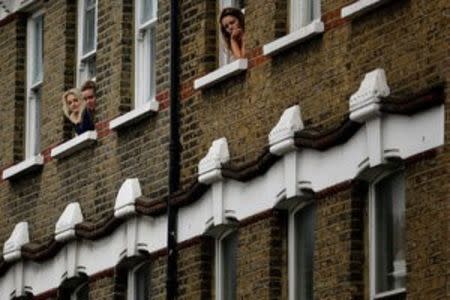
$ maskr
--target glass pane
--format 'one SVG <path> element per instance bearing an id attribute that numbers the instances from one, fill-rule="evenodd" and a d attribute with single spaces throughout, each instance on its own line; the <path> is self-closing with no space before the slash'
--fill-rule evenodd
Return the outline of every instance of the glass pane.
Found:
<path id="1" fill-rule="evenodd" d="M 84 55 L 94 50 L 95 50 L 95 42 L 96 44 L 95 37 L 95 30 L 96 32 L 95 23 L 96 8 L 95 5 L 89 9 L 86 5 L 85 9 L 83 35 L 83 42 L 82 51 L 83 55 Z M 85 2 L 89 2 L 88 0 Z"/>
<path id="2" fill-rule="evenodd" d="M 375 189 L 375 241 L 376 245 L 375 249 L 376 289 L 377 293 L 394 290 L 405 286 L 406 265 L 405 261 L 404 242 L 404 213 L 405 209 L 404 188 L 403 178 L 401 174 L 395 174 L 385 178 L 376 184 Z"/>
<path id="3" fill-rule="evenodd" d="M 296 289 L 296 298 L 301 299 L 313 299 L 313 262 L 314 240 L 314 205 L 310 205 L 299 210 L 294 216 L 295 228 L 295 257 L 296 283 L 295 281 Z"/>
<path id="4" fill-rule="evenodd" d="M 156 57 L 155 52 L 156 54 L 155 47 L 155 29 L 153 28 L 149 30 L 149 36 L 148 40 L 149 46 L 148 44 L 149 51 L 148 56 L 149 54 L 149 70 L 148 68 L 149 76 L 149 88 L 146 100 L 149 101 L 155 98 L 155 65 Z"/>
<path id="5" fill-rule="evenodd" d="M 141 24 L 145 23 L 146 22 L 155 17 L 156 17 L 156 10 L 154 6 L 154 0 L 141 0 L 141 17 L 140 15 Z"/>
<path id="6" fill-rule="evenodd" d="M 237 286 L 236 275 L 237 266 L 236 262 L 237 258 L 238 240 L 237 232 L 233 232 L 227 236 L 222 240 L 222 245 L 223 255 L 222 259 L 223 271 L 223 284 L 224 300 L 232 300 L 236 299 L 236 290 Z"/>
<path id="7" fill-rule="evenodd" d="M 96 77 L 96 57 L 94 54 L 93 56 L 85 60 L 85 67 L 86 71 L 87 79 L 92 79 Z"/>
<path id="8" fill-rule="evenodd" d="M 42 81 L 43 77 L 43 16 L 41 15 L 33 20 L 34 25 L 33 32 L 33 51 L 32 56 L 33 54 L 32 75 L 32 85 Z"/>
<path id="9" fill-rule="evenodd" d="M 135 280 L 134 284 L 135 298 L 130 300 L 149 300 L 150 298 L 150 293 L 149 295 L 150 287 L 150 263 L 146 263 L 142 265 L 136 270 L 134 276 Z"/>

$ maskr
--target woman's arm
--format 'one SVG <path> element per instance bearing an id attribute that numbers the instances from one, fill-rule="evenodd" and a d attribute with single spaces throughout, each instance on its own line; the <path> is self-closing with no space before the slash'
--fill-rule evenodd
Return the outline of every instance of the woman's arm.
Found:
<path id="1" fill-rule="evenodd" d="M 235 58 L 244 58 L 245 56 L 244 37 L 244 32 L 240 29 L 236 29 L 236 30 L 232 32 L 230 44 L 232 53 Z"/>

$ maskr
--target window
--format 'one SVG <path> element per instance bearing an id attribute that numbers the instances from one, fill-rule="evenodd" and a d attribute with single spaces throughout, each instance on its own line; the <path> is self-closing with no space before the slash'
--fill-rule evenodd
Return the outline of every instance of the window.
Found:
<path id="1" fill-rule="evenodd" d="M 89 287 L 87 282 L 82 284 L 74 290 L 70 297 L 70 300 L 89 300 Z"/>
<path id="2" fill-rule="evenodd" d="M 127 300 L 147 300 L 151 299 L 150 294 L 150 262 L 144 262 L 139 265 L 133 269 L 128 273 L 127 296 Z"/>
<path id="3" fill-rule="evenodd" d="M 27 90 L 26 113 L 25 138 L 25 159 L 35 156 L 40 153 L 40 107 L 42 91 L 43 75 L 43 23 L 44 21 L 42 12 L 37 12 L 28 19 L 27 26 Z"/>
<path id="4" fill-rule="evenodd" d="M 229 50 L 226 47 L 220 29 L 218 29 L 219 41 L 219 66 L 223 66 L 228 64 L 232 61 L 232 57 Z M 242 10 L 242 12 L 245 12 L 245 1 L 241 0 L 219 0 L 219 11 L 218 16 L 220 16 L 221 11 L 225 8 L 230 7 L 234 7 L 238 8 Z"/>
<path id="5" fill-rule="evenodd" d="M 398 172 L 387 176 L 383 177 L 371 185 L 369 195 L 369 222 L 370 234 L 370 273 L 371 299 L 394 299 L 391 297 L 404 294 L 405 290 L 406 263 L 405 258 L 405 242 L 404 238 L 405 216 L 405 203 L 404 180 L 402 172 Z"/>
<path id="6" fill-rule="evenodd" d="M 315 212 L 313 204 L 306 205 L 303 203 L 291 212 L 289 218 L 288 242 L 289 252 L 288 256 L 289 290 L 289 299 L 300 299 L 302 300 L 313 299 L 313 276 L 314 230 L 314 226 Z"/>
<path id="7" fill-rule="evenodd" d="M 86 81 L 90 79 L 95 81 L 96 73 L 96 58 L 97 36 L 97 0 L 78 0 L 78 7 L 78 55 L 77 66 L 78 70 L 77 75 L 77 85 L 81 85 Z"/>
<path id="8" fill-rule="evenodd" d="M 236 299 L 236 294 L 237 282 L 236 278 L 237 274 L 237 262 L 238 240 L 238 235 L 236 231 L 226 231 L 220 238 L 216 239 L 216 254 L 215 259 L 216 281 L 216 300 L 232 300 Z"/>
<path id="9" fill-rule="evenodd" d="M 155 99 L 156 92 L 155 67 L 156 55 L 155 51 L 156 37 L 157 11 L 157 0 L 137 0 L 135 7 L 135 108 L 139 107 L 150 101 Z"/>
<path id="10" fill-rule="evenodd" d="M 289 25 L 290 33 L 300 29 L 305 26 L 309 24 L 313 21 L 321 18 L 320 11 L 320 0 L 289 0 L 289 21 L 290 27 Z"/>

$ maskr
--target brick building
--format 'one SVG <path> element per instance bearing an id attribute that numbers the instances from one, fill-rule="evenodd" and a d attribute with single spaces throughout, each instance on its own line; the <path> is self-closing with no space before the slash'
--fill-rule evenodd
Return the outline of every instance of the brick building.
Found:
<path id="1" fill-rule="evenodd" d="M 246 0 L 181 0 L 174 24 L 179 28 L 177 52 L 171 52 L 171 6 L 169 0 L 0 0 L 0 171 L 0 299 L 173 299 L 175 292 L 177 299 L 450 299 L 449 259 L 450 255 L 449 143 L 450 113 L 447 96 L 450 73 L 448 58 L 450 8 L 446 0 Z M 61 93 L 92 78 L 96 83 L 95 130 L 74 136 L 61 108 Z M 217 23 L 218 11 L 228 5 L 245 9 L 246 58 L 232 61 L 223 54 Z M 173 127 L 179 125 L 179 138 L 179 152 L 172 143 Z M 174 236 L 168 221 L 168 203 L 173 214 Z M 171 53 L 177 54 L 175 68 L 170 68 Z M 177 242 L 167 249 L 172 236 Z M 177 268 L 166 268 L 172 262 Z"/>

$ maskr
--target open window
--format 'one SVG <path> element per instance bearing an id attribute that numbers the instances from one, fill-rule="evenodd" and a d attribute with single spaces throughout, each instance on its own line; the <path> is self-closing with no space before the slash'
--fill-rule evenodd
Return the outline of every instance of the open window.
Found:
<path id="1" fill-rule="evenodd" d="M 226 44 L 221 33 L 220 27 L 217 31 L 219 44 L 217 48 L 218 48 L 218 55 L 219 67 L 226 65 L 230 63 L 234 60 L 228 48 L 227 50 Z M 218 19 L 223 9 L 228 7 L 232 7 L 240 9 L 245 14 L 245 0 L 219 0 L 217 19 Z"/>
<path id="2" fill-rule="evenodd" d="M 369 232 L 370 280 L 370 291 L 371 299 L 405 299 L 406 289 L 405 281 L 406 277 L 405 238 L 405 195 L 404 176 L 403 172 L 394 172 L 396 173 L 384 174 L 377 179 L 369 186 L 368 221 Z"/>
<path id="3" fill-rule="evenodd" d="M 78 40 L 77 63 L 77 85 L 80 86 L 87 80 L 96 80 L 96 60 L 97 38 L 97 0 L 78 0 Z"/>

